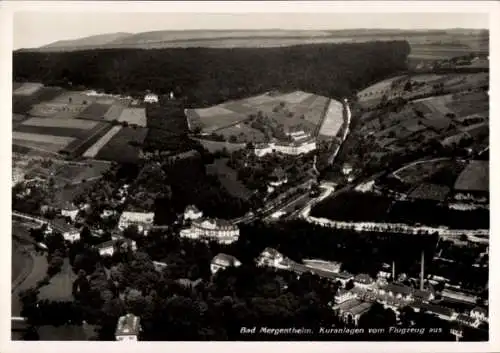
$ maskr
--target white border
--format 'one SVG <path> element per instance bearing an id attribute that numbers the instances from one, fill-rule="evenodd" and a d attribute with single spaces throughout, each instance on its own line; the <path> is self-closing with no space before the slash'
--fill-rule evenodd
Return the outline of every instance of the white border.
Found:
<path id="1" fill-rule="evenodd" d="M 19 11 L 82 12 L 204 12 L 210 13 L 279 12 L 317 13 L 331 12 L 352 13 L 356 12 L 369 13 L 410 13 L 414 12 L 469 13 L 490 12 L 490 36 L 491 118 L 491 155 L 496 155 L 497 145 L 500 135 L 497 127 L 500 110 L 495 102 L 500 102 L 500 92 L 495 85 L 499 82 L 499 70 L 495 64 L 500 57 L 499 26 L 500 3 L 493 1 L 377 1 L 309 2 L 297 1 L 287 2 L 128 2 L 17 1 L 0 2 L 0 67 L 1 71 L 0 92 L 2 98 L 0 106 L 0 115 L 3 121 L 0 156 L 2 160 L 0 218 L 2 229 L 0 237 L 1 247 L 4 256 L 0 256 L 0 268 L 5 272 L 0 276 L 1 300 L 0 314 L 1 341 L 0 352 L 26 352 L 51 353 L 55 351 L 68 349 L 74 352 L 82 352 L 90 350 L 111 350 L 115 349 L 121 353 L 140 351 L 188 351 L 213 350 L 218 353 L 224 351 L 232 352 L 236 349 L 242 353 L 264 349 L 268 350 L 286 349 L 288 353 L 309 351 L 328 352 L 335 350 L 354 352 L 379 351 L 390 352 L 475 352 L 498 351 L 500 347 L 496 333 L 500 332 L 499 322 L 497 313 L 500 300 L 498 300 L 499 256 L 496 247 L 500 245 L 500 240 L 496 240 L 498 225 L 496 219 L 492 216 L 490 244 L 490 341 L 486 343 L 424 343 L 383 342 L 281 343 L 195 343 L 143 342 L 125 345 L 112 342 L 10 342 L 9 318 L 10 306 L 10 266 L 11 242 L 10 235 L 11 135 L 11 114 L 12 21 L 13 13 Z M 497 171 L 495 160 L 491 158 L 491 215 L 498 209 L 497 189 L 494 182 Z"/>

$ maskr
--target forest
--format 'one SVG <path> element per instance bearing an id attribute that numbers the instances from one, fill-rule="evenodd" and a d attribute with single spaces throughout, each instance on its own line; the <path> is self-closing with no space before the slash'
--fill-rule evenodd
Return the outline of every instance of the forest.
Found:
<path id="1" fill-rule="evenodd" d="M 13 80 L 21 82 L 31 81 L 74 89 L 100 89 L 110 93 L 127 94 L 139 97 L 149 90 L 159 94 L 166 94 L 174 90 L 176 97 L 182 97 L 188 107 L 210 106 L 231 99 L 242 98 L 275 89 L 284 90 L 298 89 L 334 98 L 349 96 L 357 90 L 397 72 L 406 70 L 406 62 L 411 46 L 405 41 L 302 45 L 283 48 L 236 48 L 225 49 L 203 48 L 184 48 L 141 50 L 131 49 L 90 50 L 69 52 L 49 53 L 18 51 L 13 53 Z"/>

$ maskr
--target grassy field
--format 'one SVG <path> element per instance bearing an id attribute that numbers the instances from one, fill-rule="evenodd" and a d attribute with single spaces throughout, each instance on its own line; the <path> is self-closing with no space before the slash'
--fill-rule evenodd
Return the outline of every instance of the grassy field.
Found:
<path id="1" fill-rule="evenodd" d="M 72 142 L 75 138 L 68 137 L 49 135 L 45 134 L 27 133 L 13 131 L 13 140 L 23 140 L 31 142 L 37 142 L 55 144 L 63 147 Z"/>
<path id="2" fill-rule="evenodd" d="M 466 191 L 482 191 L 484 192 L 489 190 L 489 161 L 471 161 L 469 165 L 465 168 L 456 181 L 455 186 L 455 190 Z"/>
<path id="3" fill-rule="evenodd" d="M 100 123 L 93 128 L 89 130 L 85 130 L 85 134 L 78 138 L 74 140 L 64 148 L 63 152 L 67 154 L 75 156 L 80 155 L 83 153 L 99 139 L 111 129 L 111 124 L 107 123 Z"/>
<path id="4" fill-rule="evenodd" d="M 265 142 L 265 135 L 261 131 L 251 128 L 248 124 L 240 123 L 217 131 L 217 134 L 223 135 L 226 140 L 229 141 L 233 135 L 236 138 L 235 143 L 258 142 Z"/>
<path id="5" fill-rule="evenodd" d="M 219 180 L 226 190 L 233 196 L 244 200 L 248 199 L 251 195 L 251 191 L 246 188 L 237 178 L 237 171 L 227 166 L 228 159 L 225 158 L 221 159 L 216 159 L 213 164 L 207 166 L 207 173 L 218 176 Z"/>
<path id="6" fill-rule="evenodd" d="M 36 92 L 30 96 L 25 96 L 13 95 L 13 112 L 19 114 L 25 114 L 31 110 L 33 105 L 43 102 L 49 101 L 58 96 L 62 91 L 62 89 L 57 87 L 43 87 Z"/>
<path id="7" fill-rule="evenodd" d="M 113 136 L 109 142 L 100 149 L 96 156 L 97 159 L 121 162 L 135 162 L 139 159 L 140 150 L 139 146 L 143 144 L 148 132 L 148 128 L 136 128 L 128 127 L 122 129 Z"/>
<path id="8" fill-rule="evenodd" d="M 80 105 L 89 105 L 97 99 L 95 96 L 89 96 L 81 92 L 71 91 L 67 91 L 59 95 L 50 102 L 58 103 L 62 103 Z"/>
<path id="9" fill-rule="evenodd" d="M 344 122 L 343 109 L 343 105 L 339 101 L 331 100 L 327 111 L 326 116 L 320 129 L 318 134 L 325 136 L 329 136 L 331 137 L 336 136 L 341 127 Z"/>
<path id="10" fill-rule="evenodd" d="M 116 120 L 120 117 L 122 113 L 125 108 L 124 106 L 116 105 L 112 105 L 107 111 L 104 115 L 104 119 L 109 121 Z"/>
<path id="11" fill-rule="evenodd" d="M 224 142 L 214 141 L 202 139 L 194 139 L 200 142 L 203 146 L 205 148 L 211 153 L 223 150 L 224 148 L 228 151 L 230 152 L 238 150 L 245 148 L 246 144 L 244 143 L 234 143 Z"/>
<path id="12" fill-rule="evenodd" d="M 86 158 L 94 158 L 105 145 L 122 129 L 122 126 L 114 126 L 96 142 L 86 151 L 84 152 L 82 156 Z"/>
<path id="13" fill-rule="evenodd" d="M 110 169 L 110 164 L 106 162 L 94 161 L 90 161 L 84 165 L 74 165 L 67 163 L 62 164 L 55 168 L 54 175 L 56 181 L 55 186 L 59 187 L 64 185 L 73 183 L 74 184 L 81 183 L 87 180 L 99 177 L 106 171 Z"/>
<path id="14" fill-rule="evenodd" d="M 98 123 L 93 121 L 77 119 L 70 119 L 72 120 L 53 118 L 31 118 L 23 122 L 23 125 L 37 126 L 42 127 L 59 127 L 63 128 L 86 129 L 91 129 L 95 127 Z"/>
<path id="15" fill-rule="evenodd" d="M 16 88 L 13 92 L 14 95 L 30 96 L 39 90 L 43 87 L 43 84 L 39 83 L 23 83 L 20 87 Z"/>
<path id="16" fill-rule="evenodd" d="M 138 126 L 144 127 L 148 126 L 147 125 L 146 111 L 145 108 L 124 108 L 117 120 L 121 122 L 126 122 L 129 124 L 134 124 Z"/>
<path id="17" fill-rule="evenodd" d="M 92 104 L 86 107 L 78 116 L 78 118 L 83 119 L 92 119 L 99 120 L 104 119 L 105 116 L 108 111 L 111 107 L 112 106 L 108 104 L 92 103 Z"/>
<path id="18" fill-rule="evenodd" d="M 44 299 L 56 301 L 73 301 L 72 286 L 73 282 L 76 278 L 76 276 L 73 272 L 69 263 L 69 259 L 66 258 L 62 267 L 61 272 L 58 273 L 51 278 L 49 284 L 40 288 L 39 299 Z"/>

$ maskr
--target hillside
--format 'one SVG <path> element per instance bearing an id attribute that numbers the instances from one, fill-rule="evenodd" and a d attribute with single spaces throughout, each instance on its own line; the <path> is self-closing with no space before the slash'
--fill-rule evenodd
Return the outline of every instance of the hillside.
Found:
<path id="1" fill-rule="evenodd" d="M 300 90 L 329 97 L 345 97 L 370 83 L 405 69 L 410 47 L 406 41 L 333 44 L 298 46 L 282 48 L 249 48 L 227 49 L 198 48 L 150 50 L 119 49 L 53 53 L 14 52 L 13 76 L 15 81 L 42 82 L 47 85 L 101 89 L 111 93 L 126 93 L 141 96 L 147 89 L 164 95 L 174 89 L 177 97 L 185 96 L 188 106 L 200 108 L 232 99 L 242 98 L 276 89 L 285 90 Z"/>
<path id="2" fill-rule="evenodd" d="M 219 48 L 244 48 L 267 47 L 278 47 L 309 44 L 355 42 L 406 40 L 411 44 L 424 44 L 436 41 L 446 42 L 451 41 L 458 41 L 467 46 L 477 47 L 476 43 L 487 41 L 488 31 L 464 29 L 436 30 L 420 30 L 414 31 L 406 30 L 382 29 L 317 30 L 294 30 L 266 29 L 264 30 L 207 30 L 165 31 L 153 31 L 138 33 L 115 33 L 70 40 L 59 41 L 39 48 L 23 49 L 21 50 L 50 52 L 95 49 L 110 49 L 125 48 L 148 49 L 196 47 Z"/>

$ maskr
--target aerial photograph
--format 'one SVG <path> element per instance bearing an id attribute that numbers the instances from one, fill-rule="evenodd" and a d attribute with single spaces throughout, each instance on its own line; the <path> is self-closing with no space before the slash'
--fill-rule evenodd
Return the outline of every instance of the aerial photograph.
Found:
<path id="1" fill-rule="evenodd" d="M 12 232 L 10 340 L 15 341 L 356 341 L 489 342 L 489 245 L 490 221 L 489 158 L 489 17 L 487 13 L 270 13 L 44 12 L 16 12 L 13 17 L 12 80 Z"/>

